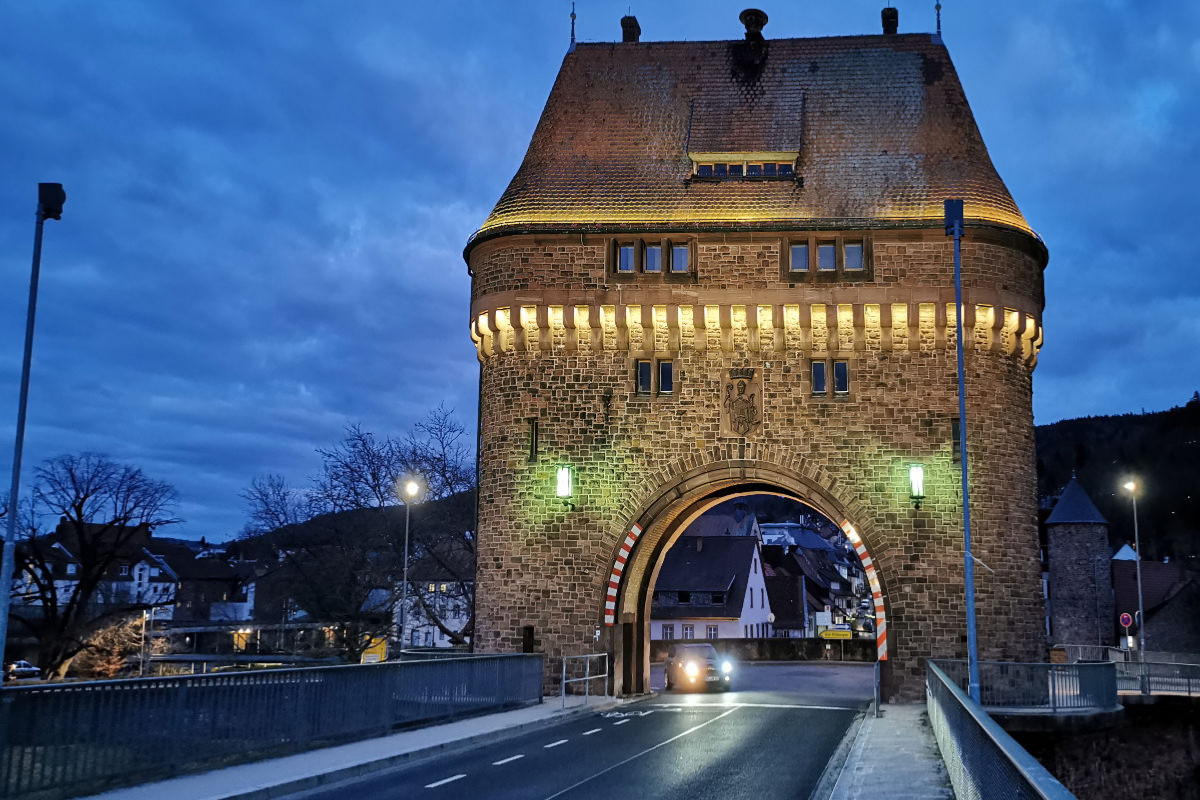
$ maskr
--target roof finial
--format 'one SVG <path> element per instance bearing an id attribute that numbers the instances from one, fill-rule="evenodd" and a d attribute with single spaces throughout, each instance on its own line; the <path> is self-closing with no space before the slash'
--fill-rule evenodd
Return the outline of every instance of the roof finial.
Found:
<path id="1" fill-rule="evenodd" d="M 570 43 L 568 52 L 574 52 L 576 44 L 575 37 L 575 22 L 576 18 L 575 7 L 575 3 L 572 1 L 572 9 L 570 15 L 571 24 Z"/>
<path id="2" fill-rule="evenodd" d="M 941 18 L 940 16 L 942 7 L 940 1 L 935 3 L 936 21 L 936 31 L 939 38 L 941 37 Z"/>

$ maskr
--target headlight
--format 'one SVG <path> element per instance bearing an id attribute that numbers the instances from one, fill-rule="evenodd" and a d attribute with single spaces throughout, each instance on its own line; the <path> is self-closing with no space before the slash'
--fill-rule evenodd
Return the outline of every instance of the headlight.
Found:
<path id="1" fill-rule="evenodd" d="M 685 666 L 685 670 L 686 674 L 690 677 L 695 677 L 698 673 L 698 668 L 695 662 L 688 662 Z"/>
<path id="2" fill-rule="evenodd" d="M 723 673 L 729 674 L 732 670 L 732 664 L 728 661 L 724 661 L 721 668 Z"/>

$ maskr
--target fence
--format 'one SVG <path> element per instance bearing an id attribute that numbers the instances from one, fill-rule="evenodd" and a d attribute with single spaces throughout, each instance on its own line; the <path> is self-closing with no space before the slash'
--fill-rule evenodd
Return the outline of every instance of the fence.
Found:
<path id="1" fill-rule="evenodd" d="M 0 797 L 60 798 L 175 774 L 385 734 L 397 728 L 541 701 L 543 659 L 541 655 L 494 655 L 371 664 L 6 688 L 0 691 Z"/>
<path id="2" fill-rule="evenodd" d="M 1141 662 L 1191 664 L 1200 664 L 1200 654 L 1163 651 L 1144 651 L 1122 649 L 1108 646 L 1066 644 L 1068 645 L 1055 645 L 1052 649 L 1063 650 L 1068 662 L 1103 660 L 1118 662 Z"/>
<path id="3" fill-rule="evenodd" d="M 584 705 L 588 705 L 590 694 L 590 685 L 593 680 L 602 679 L 606 682 L 601 686 L 607 696 L 607 680 L 609 676 L 609 661 L 607 653 L 600 653 L 572 656 L 563 656 L 562 661 L 562 669 L 561 688 L 562 708 L 566 709 L 567 685 L 583 682 Z M 595 660 L 601 660 L 603 672 L 592 672 L 592 665 Z M 568 665 L 574 666 L 572 673 L 575 677 L 568 678 Z M 578 676 L 579 668 L 582 664 L 583 676 Z"/>
<path id="4" fill-rule="evenodd" d="M 979 662 L 980 701 L 983 707 L 996 710 L 1003 709 L 1016 712 L 1076 713 L 1115 710 L 1118 706 L 1116 664 L 1110 663 L 1041 664 L 1034 663 Z M 967 661 L 939 660 L 936 665 L 959 689 L 967 690 Z"/>
<path id="5" fill-rule="evenodd" d="M 1002 798 L 1018 800 L 1073 800 L 1074 796 L 1011 737 L 938 666 L 946 662 L 927 661 L 927 709 L 932 727 L 957 800 L 981 800 L 985 798 Z"/>
<path id="6" fill-rule="evenodd" d="M 1131 661 L 1114 664 L 1117 671 L 1117 688 L 1123 692 L 1145 692 L 1151 694 L 1165 694 L 1187 696 L 1200 696 L 1200 664 L 1135 662 Z"/>

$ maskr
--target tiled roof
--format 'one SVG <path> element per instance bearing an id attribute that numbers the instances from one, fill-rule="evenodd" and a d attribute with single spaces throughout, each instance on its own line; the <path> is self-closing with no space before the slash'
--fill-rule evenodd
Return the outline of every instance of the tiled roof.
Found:
<path id="1" fill-rule="evenodd" d="M 1085 523 L 1094 524 L 1107 524 L 1107 520 L 1102 515 L 1078 481 L 1073 477 L 1063 490 L 1052 512 L 1046 520 L 1046 525 L 1057 524 Z"/>
<path id="2" fill-rule="evenodd" d="M 882 227 L 938 223 L 945 197 L 964 197 L 966 218 L 1031 231 L 992 164 L 945 46 L 928 34 L 899 35 L 768 40 L 760 53 L 743 41 L 582 44 L 566 56 L 522 165 L 474 240 L 508 232 L 632 227 L 663 230 L 811 227 Z M 784 151 L 798 153 L 797 173 L 804 181 L 690 181 L 690 153 Z"/>
<path id="3" fill-rule="evenodd" d="M 726 592 L 725 605 L 707 606 L 692 605 L 676 606 L 654 603 L 651 614 L 654 619 L 719 617 L 724 618 L 740 616 L 757 538 L 744 536 L 715 536 L 711 537 L 681 536 L 671 548 L 663 562 L 655 586 L 655 591 Z"/>

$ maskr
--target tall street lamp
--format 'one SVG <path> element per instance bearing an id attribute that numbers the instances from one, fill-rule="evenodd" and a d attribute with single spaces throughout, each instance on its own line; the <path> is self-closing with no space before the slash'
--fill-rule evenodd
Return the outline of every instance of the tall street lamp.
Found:
<path id="1" fill-rule="evenodd" d="M 402 499 L 406 508 L 405 519 L 404 552 L 401 614 L 400 631 L 400 643 L 401 649 L 405 648 L 407 631 L 406 626 L 408 605 L 407 601 L 409 584 L 408 577 L 410 508 L 420 492 L 420 484 L 414 479 L 410 478 L 404 482 L 402 489 Z"/>
<path id="2" fill-rule="evenodd" d="M 1138 621 L 1139 647 L 1141 660 L 1145 660 L 1145 638 L 1144 634 L 1145 626 L 1141 566 L 1141 555 L 1138 525 L 1136 494 L 1139 485 L 1131 480 L 1123 484 L 1123 488 L 1131 494 L 1135 537 L 1137 590 L 1138 594 Z"/>
<path id="3" fill-rule="evenodd" d="M 21 466 L 31 365 L 32 349 L 44 222 L 48 219 L 60 220 L 67 195 L 60 183 L 38 183 L 38 202 L 35 219 L 35 231 L 21 379 L 7 523 L 0 563 L 0 661 L 6 641 L 10 602 L 10 591 L 15 562 L 15 543 L 17 524 Z"/>

